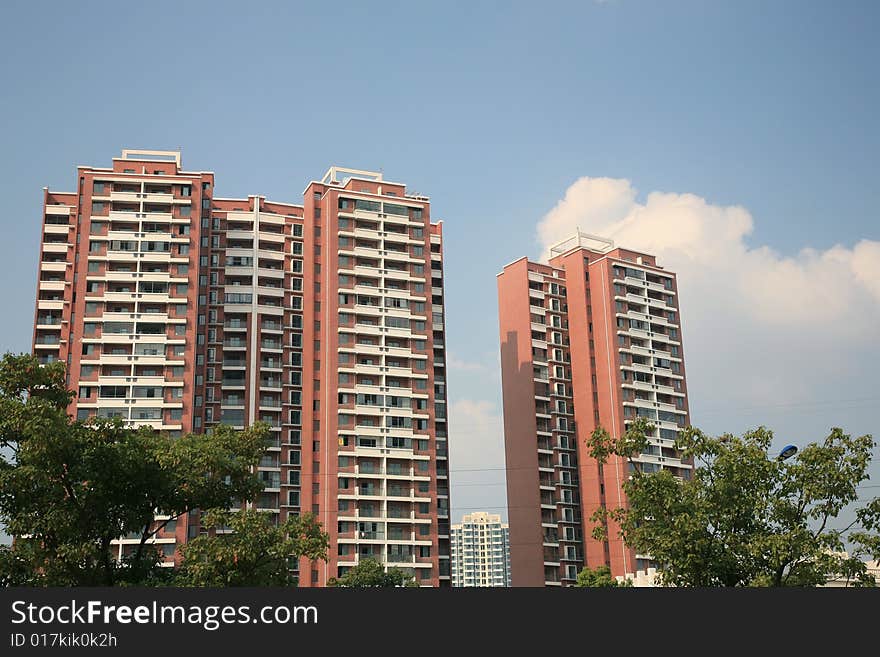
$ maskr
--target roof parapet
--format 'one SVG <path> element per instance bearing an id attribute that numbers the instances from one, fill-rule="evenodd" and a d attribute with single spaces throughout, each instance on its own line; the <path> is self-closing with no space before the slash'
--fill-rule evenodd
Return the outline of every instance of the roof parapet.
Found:
<path id="1" fill-rule="evenodd" d="M 352 178 L 357 178 L 381 182 L 383 179 L 383 174 L 379 172 L 360 170 L 336 166 L 331 166 L 327 172 L 321 180 L 321 183 L 325 185 L 336 184 L 344 184 L 348 180 Z M 339 174 L 341 173 L 350 175 L 344 176 L 342 182 L 340 183 Z"/>
<path id="2" fill-rule="evenodd" d="M 128 159 L 139 160 L 162 161 L 175 161 L 178 169 L 181 167 L 181 151 L 139 150 L 141 149 L 123 149 L 121 159 L 128 160 Z"/>
<path id="3" fill-rule="evenodd" d="M 550 246 L 549 253 L 549 257 L 552 258 L 578 248 L 586 248 L 590 250 L 602 253 L 606 253 L 610 251 L 614 248 L 614 244 L 613 240 L 590 234 L 583 232 L 578 228 L 575 235 Z M 602 245 L 597 247 L 596 243 Z"/>

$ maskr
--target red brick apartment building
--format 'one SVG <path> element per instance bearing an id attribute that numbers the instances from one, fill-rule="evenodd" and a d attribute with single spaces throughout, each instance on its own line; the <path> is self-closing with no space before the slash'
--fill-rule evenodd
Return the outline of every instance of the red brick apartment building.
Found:
<path id="1" fill-rule="evenodd" d="M 609 521 L 607 543 L 592 539 L 590 516 L 600 506 L 612 508 L 626 504 L 621 486 L 629 472 L 626 460 L 615 456 L 602 468 L 586 454 L 585 440 L 599 424 L 617 437 L 635 417 L 647 417 L 655 427 L 649 449 L 637 458 L 643 470 L 669 469 L 678 476 L 689 478 L 692 468 L 672 447 L 678 430 L 689 422 L 676 276 L 658 266 L 654 256 L 615 247 L 612 242 L 581 233 L 552 247 L 548 265 L 521 259 L 506 265 L 498 277 L 505 443 L 512 580 L 513 586 L 565 586 L 574 584 L 579 569 L 607 564 L 616 576 L 647 569 L 648 559 L 629 550 L 617 536 L 617 527 Z"/>
<path id="2" fill-rule="evenodd" d="M 380 173 L 332 167 L 322 179 L 307 184 L 302 205 L 269 201 L 262 196 L 234 199 L 216 197 L 213 173 L 183 170 L 179 152 L 126 150 L 107 168 L 77 167 L 75 192 L 45 191 L 33 347 L 41 362 L 65 361 L 70 387 L 79 392 L 69 411 L 77 417 L 114 417 L 174 434 L 209 431 L 220 422 L 241 428 L 261 419 L 272 426 L 272 445 L 258 468 L 266 490 L 250 505 L 273 512 L 280 519 L 312 510 L 332 539 L 327 563 L 300 564 L 300 585 L 321 587 L 368 555 L 411 572 L 424 586 L 450 586 L 449 509 L 442 222 L 431 223 L 429 198 L 408 192 L 404 184 L 385 181 Z M 199 533 L 198 516 L 180 519 L 156 540 L 172 560 L 176 545 Z M 121 538 L 116 547 L 122 554 L 133 539 Z"/>

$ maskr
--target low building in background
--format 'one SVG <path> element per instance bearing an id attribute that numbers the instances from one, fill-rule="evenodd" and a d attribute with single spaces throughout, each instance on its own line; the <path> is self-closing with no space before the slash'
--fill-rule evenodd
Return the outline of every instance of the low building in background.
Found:
<path id="1" fill-rule="evenodd" d="M 858 586 L 858 584 L 851 579 L 847 579 L 844 577 L 831 577 L 823 587 L 841 588 Z M 866 564 L 868 574 L 872 575 L 878 586 L 880 586 L 880 561 L 867 561 Z"/>
<path id="2" fill-rule="evenodd" d="M 632 586 L 638 588 L 657 587 L 661 586 L 658 579 L 658 570 L 654 567 L 650 567 L 644 570 L 639 570 L 626 576 L 617 576 L 616 580 L 620 583 L 630 580 Z"/>

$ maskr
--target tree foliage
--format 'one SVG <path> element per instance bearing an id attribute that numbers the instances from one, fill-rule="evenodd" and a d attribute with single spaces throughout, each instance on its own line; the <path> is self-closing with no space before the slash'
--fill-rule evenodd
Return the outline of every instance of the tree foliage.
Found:
<path id="1" fill-rule="evenodd" d="M 12 458 L 0 455 L 0 519 L 16 539 L 12 548 L 0 549 L 0 577 L 3 584 L 79 586 L 145 583 L 168 572 L 156 567 L 161 557 L 150 541 L 168 523 L 195 509 L 229 508 L 263 490 L 254 469 L 267 446 L 268 426 L 259 423 L 241 432 L 221 424 L 209 435 L 187 435 L 175 439 L 148 428 L 132 429 L 113 419 L 72 420 L 66 411 L 73 394 L 65 388 L 64 364 L 57 363 L 41 366 L 34 356 L 6 354 L 0 361 L 0 445 Z M 139 539 L 131 555 L 119 560 L 112 557 L 111 542 L 122 536 Z"/>
<path id="2" fill-rule="evenodd" d="M 379 561 L 373 558 L 367 558 L 362 560 L 342 576 L 338 578 L 333 578 L 328 582 L 328 586 L 335 587 L 365 588 L 370 587 L 417 587 L 418 585 L 412 576 L 395 567 L 390 568 L 387 572 Z"/>
<path id="3" fill-rule="evenodd" d="M 614 439 L 601 427 L 587 440 L 589 453 L 603 463 L 613 454 L 627 458 L 634 465 L 630 477 L 623 485 L 627 498 L 627 508 L 598 509 L 591 518 L 597 523 L 592 535 L 601 541 L 605 536 L 604 520 L 610 517 L 619 524 L 622 540 L 639 553 L 650 554 L 659 566 L 661 583 L 678 586 L 812 586 L 824 584 L 831 577 L 842 576 L 857 585 L 874 585 L 862 559 L 880 557 L 880 498 L 856 508 L 855 519 L 845 527 L 833 527 L 841 511 L 859 501 L 857 486 L 867 479 L 874 442 L 870 435 L 854 438 L 835 427 L 822 442 L 809 444 L 787 461 L 767 457 L 774 435 L 762 426 L 739 437 L 728 434 L 712 438 L 694 427 L 680 431 L 675 447 L 697 465 L 690 479 L 677 479 L 667 470 L 644 474 L 633 459 L 647 445 L 646 432 L 653 428 L 640 418 L 621 437 Z M 843 552 L 845 541 L 850 544 L 850 555 Z"/>
<path id="4" fill-rule="evenodd" d="M 625 587 L 632 587 L 632 580 L 626 578 L 623 582 L 619 582 L 616 578 L 612 576 L 610 567 L 606 565 L 600 565 L 595 569 L 591 569 L 586 566 L 578 573 L 576 587 L 606 588 Z"/>
<path id="5" fill-rule="evenodd" d="M 210 530 L 209 534 L 194 538 L 181 548 L 183 559 L 174 584 L 181 586 L 217 587 L 238 586 L 295 586 L 296 581 L 291 570 L 292 563 L 303 556 L 311 560 L 326 559 L 330 539 L 313 515 L 291 516 L 283 523 L 276 526 L 272 521 L 272 514 L 255 510 L 235 511 L 215 509 L 205 514 L 202 525 Z"/>

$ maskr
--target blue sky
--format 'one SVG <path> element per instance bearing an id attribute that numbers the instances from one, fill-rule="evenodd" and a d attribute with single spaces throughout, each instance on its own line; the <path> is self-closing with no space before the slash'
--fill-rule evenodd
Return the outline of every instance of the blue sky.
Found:
<path id="1" fill-rule="evenodd" d="M 376 170 L 432 197 L 434 219 L 445 219 L 454 516 L 480 506 L 504 512 L 495 273 L 521 255 L 538 256 L 553 230 L 538 234 L 538 224 L 573 190 L 553 220 L 554 231 L 577 225 L 603 228 L 643 208 L 655 221 L 643 231 L 614 233 L 636 242 L 659 225 L 677 226 L 676 211 L 650 200 L 654 190 L 702 200 L 694 219 L 707 230 L 683 247 L 656 241 L 661 263 L 679 264 L 691 279 L 740 276 L 747 266 L 772 272 L 777 286 L 731 286 L 738 300 L 714 312 L 707 290 L 681 282 L 683 329 L 695 424 L 713 432 L 738 431 L 762 423 L 776 429 L 783 443 L 819 439 L 830 426 L 879 435 L 876 417 L 880 283 L 877 163 L 880 41 L 875 38 L 880 6 L 870 2 L 750 2 L 611 0 L 605 2 L 279 3 L 80 3 L 6 2 L 1 27 L 0 191 L 4 200 L 0 265 L 7 284 L 0 350 L 29 350 L 35 289 L 42 187 L 73 189 L 76 164 L 104 166 L 124 148 L 182 148 L 185 168 L 215 171 L 220 196 L 262 194 L 279 201 L 300 202 L 303 188 L 333 164 Z M 731 268 L 705 270 L 681 253 L 713 244 L 715 209 L 733 206 L 747 210 L 753 229 L 718 246 L 717 253 Z M 583 217 L 602 185 L 574 184 L 601 178 L 630 181 L 612 188 L 631 204 L 622 216 Z M 823 317 L 799 316 L 818 286 L 820 302 L 836 296 L 853 302 Z M 750 310 L 775 304 L 793 308 L 779 316 Z M 776 295 L 751 304 L 750 291 Z M 804 284 L 792 291 L 783 284 L 796 279 Z M 713 339 L 724 358 L 709 352 Z"/>

